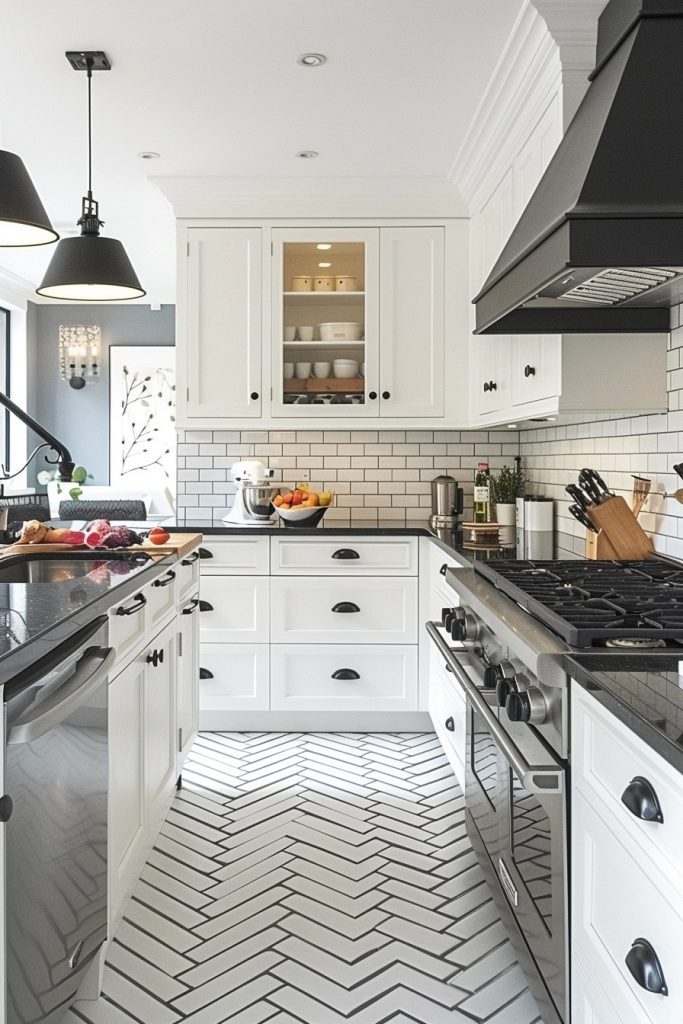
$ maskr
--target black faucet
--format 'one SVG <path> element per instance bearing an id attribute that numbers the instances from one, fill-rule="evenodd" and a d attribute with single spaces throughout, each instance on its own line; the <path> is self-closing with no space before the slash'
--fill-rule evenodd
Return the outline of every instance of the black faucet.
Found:
<path id="1" fill-rule="evenodd" d="M 59 473 L 59 479 L 64 482 L 70 482 L 75 465 L 70 452 L 68 448 L 0 390 L 0 404 L 37 434 L 46 444 L 40 446 L 30 455 L 28 462 L 22 467 L 22 471 L 40 448 L 49 447 L 58 455 L 56 462 Z M 4 479 L 9 479 L 10 475 L 6 474 Z"/>

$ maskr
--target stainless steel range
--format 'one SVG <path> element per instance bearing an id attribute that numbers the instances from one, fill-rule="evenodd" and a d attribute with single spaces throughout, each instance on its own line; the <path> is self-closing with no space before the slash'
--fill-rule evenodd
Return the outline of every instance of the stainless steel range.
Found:
<path id="1" fill-rule="evenodd" d="M 477 563 L 474 569 L 449 570 L 445 577 L 458 596 L 452 608 L 443 608 L 442 620 L 426 626 L 446 665 L 464 691 L 467 702 L 466 801 L 467 827 L 546 1024 L 567 1024 L 569 1018 L 568 866 L 569 701 L 569 680 L 562 664 L 562 654 L 597 648 L 616 660 L 636 649 L 669 656 L 683 636 L 683 569 L 677 564 L 655 559 L 645 562 L 549 561 L 539 562 L 495 561 Z"/>

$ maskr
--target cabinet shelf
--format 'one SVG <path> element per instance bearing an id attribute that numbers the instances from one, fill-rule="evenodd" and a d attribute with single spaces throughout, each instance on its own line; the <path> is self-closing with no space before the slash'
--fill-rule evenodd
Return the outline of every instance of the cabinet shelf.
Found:
<path id="1" fill-rule="evenodd" d="M 303 349 L 358 348 L 363 348 L 365 345 L 365 341 L 341 341 L 337 340 L 328 342 L 319 340 L 307 341 L 300 341 L 296 340 L 291 342 L 285 340 L 282 344 L 286 347 L 294 347 Z"/>
<path id="2" fill-rule="evenodd" d="M 301 291 L 284 291 L 283 296 L 287 308 L 298 307 L 307 307 L 319 303 L 325 305 L 334 305 L 355 306 L 364 304 L 365 292 L 341 292 L 333 291 L 329 292 Z"/>
<path id="3" fill-rule="evenodd" d="M 323 379 L 313 378 L 303 379 L 292 378 L 283 380 L 283 393 L 314 393 L 318 394 L 339 393 L 364 393 L 365 382 L 364 378 L 331 378 Z"/>

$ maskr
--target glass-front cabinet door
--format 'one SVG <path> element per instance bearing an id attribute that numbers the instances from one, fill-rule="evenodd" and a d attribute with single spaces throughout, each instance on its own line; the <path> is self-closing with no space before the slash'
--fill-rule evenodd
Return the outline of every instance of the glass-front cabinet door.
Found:
<path id="1" fill-rule="evenodd" d="M 378 265 L 379 261 L 379 229 L 318 228 L 314 229 L 278 229 L 273 231 L 273 414 L 304 418 L 365 417 L 379 415 L 378 375 L 379 371 Z"/>

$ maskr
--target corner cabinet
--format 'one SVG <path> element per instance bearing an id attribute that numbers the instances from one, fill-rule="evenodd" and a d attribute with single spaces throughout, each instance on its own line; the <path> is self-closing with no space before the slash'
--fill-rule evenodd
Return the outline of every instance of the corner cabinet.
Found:
<path id="1" fill-rule="evenodd" d="M 466 220 L 439 221 L 308 222 L 307 226 L 277 222 L 180 222 L 177 309 L 178 425 L 182 427 L 238 427 L 247 419 L 255 426 L 322 426 L 351 418 L 364 427 L 433 426 L 466 426 L 468 315 L 465 281 L 468 230 Z M 445 281 L 457 282 L 449 290 Z"/>

